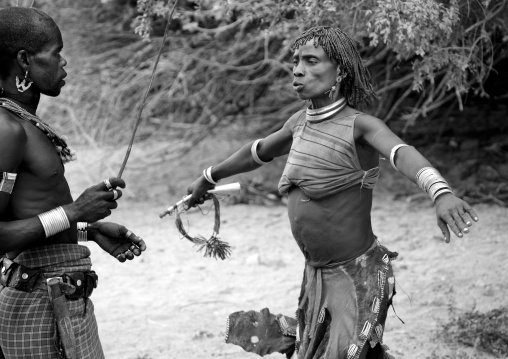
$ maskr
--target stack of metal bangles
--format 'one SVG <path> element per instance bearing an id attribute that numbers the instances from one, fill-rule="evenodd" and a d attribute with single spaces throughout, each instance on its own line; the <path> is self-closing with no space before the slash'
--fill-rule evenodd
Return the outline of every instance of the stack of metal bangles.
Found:
<path id="1" fill-rule="evenodd" d="M 453 193 L 452 189 L 446 181 L 435 168 L 431 167 L 422 167 L 417 173 L 415 177 L 415 181 L 421 189 L 427 193 L 430 197 L 434 203 L 438 196 L 445 193 Z M 390 156 L 390 160 L 391 164 L 395 170 L 399 171 L 395 163 L 395 157 L 398 150 L 402 147 L 409 146 L 406 144 L 398 144 L 392 148 Z"/>
<path id="2" fill-rule="evenodd" d="M 420 188 L 426 192 L 434 203 L 439 195 L 446 193 L 453 193 L 452 189 L 446 181 L 435 168 L 431 167 L 424 167 L 418 171 L 415 177 L 416 182 Z"/>

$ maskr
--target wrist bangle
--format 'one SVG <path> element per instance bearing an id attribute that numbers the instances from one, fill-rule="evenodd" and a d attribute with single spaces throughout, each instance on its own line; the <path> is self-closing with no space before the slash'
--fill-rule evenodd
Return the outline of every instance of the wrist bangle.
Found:
<path id="1" fill-rule="evenodd" d="M 77 236 L 78 242 L 86 242 L 88 241 L 87 236 L 87 231 L 88 223 L 86 222 L 77 222 Z"/>
<path id="2" fill-rule="evenodd" d="M 453 193 L 452 189 L 446 181 L 435 168 L 429 167 L 424 167 L 417 172 L 415 180 L 419 187 L 423 190 L 429 195 L 434 203 L 439 195 L 446 193 Z"/>
<path id="3" fill-rule="evenodd" d="M 45 232 L 46 238 L 50 237 L 65 230 L 70 228 L 70 224 L 66 214 L 62 207 L 58 207 L 52 210 L 38 215 L 43 227 Z"/>
<path id="4" fill-rule="evenodd" d="M 206 180 L 210 183 L 214 185 L 215 185 L 219 182 L 214 180 L 213 179 L 211 175 L 212 165 L 204 170 L 203 171 L 203 175 L 205 179 Z"/>

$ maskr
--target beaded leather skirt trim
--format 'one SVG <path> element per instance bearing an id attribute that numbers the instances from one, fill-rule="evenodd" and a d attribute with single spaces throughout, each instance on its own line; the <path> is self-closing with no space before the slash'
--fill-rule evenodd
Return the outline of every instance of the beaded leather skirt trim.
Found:
<path id="1" fill-rule="evenodd" d="M 305 270 L 297 315 L 298 325 L 296 346 L 298 353 L 297 359 L 358 359 L 366 344 L 381 354 L 376 354 L 375 358 L 393 358 L 387 352 L 387 347 L 382 344 L 382 340 L 387 311 L 395 292 L 393 272 L 390 263 L 398 255 L 376 242 L 368 251 L 359 257 L 348 262 L 334 267 L 317 268 L 307 265 Z"/>

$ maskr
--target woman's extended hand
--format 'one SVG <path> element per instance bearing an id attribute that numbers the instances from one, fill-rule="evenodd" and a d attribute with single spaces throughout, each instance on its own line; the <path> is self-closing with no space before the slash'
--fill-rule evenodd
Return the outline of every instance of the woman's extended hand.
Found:
<path id="1" fill-rule="evenodd" d="M 450 233 L 449 228 L 457 237 L 462 238 L 464 234 L 469 234 L 469 228 L 473 223 L 479 220 L 478 216 L 469 204 L 450 193 L 446 193 L 439 196 L 436 200 L 436 209 L 437 223 L 443 234 L 444 238 L 447 243 L 450 242 Z"/>

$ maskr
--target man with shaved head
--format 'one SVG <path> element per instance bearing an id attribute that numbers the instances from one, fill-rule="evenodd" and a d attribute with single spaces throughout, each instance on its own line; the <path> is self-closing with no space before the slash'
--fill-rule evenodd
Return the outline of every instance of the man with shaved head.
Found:
<path id="1" fill-rule="evenodd" d="M 78 241 L 93 241 L 121 262 L 140 254 L 146 247 L 143 240 L 121 225 L 98 221 L 110 215 L 122 194 L 118 187 L 125 188 L 125 182 L 118 178 L 110 178 L 85 190 L 74 202 L 64 175 L 64 164 L 76 158 L 66 140 L 36 115 L 41 94 L 54 97 L 59 95 L 65 83 L 67 61 L 61 55 L 63 44 L 61 33 L 53 19 L 41 11 L 33 8 L 10 7 L 0 10 L 0 251 L 3 255 L 0 265 L 0 358 L 104 358 L 98 334 L 93 305 L 89 298 L 97 283 L 97 275 L 91 269 L 90 250 L 85 246 L 79 245 Z"/>

